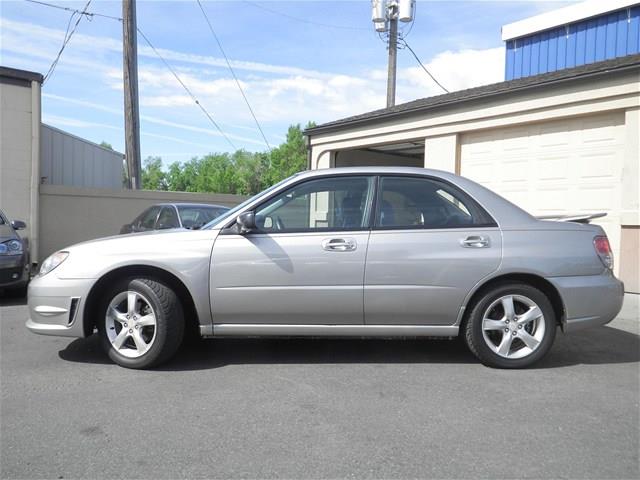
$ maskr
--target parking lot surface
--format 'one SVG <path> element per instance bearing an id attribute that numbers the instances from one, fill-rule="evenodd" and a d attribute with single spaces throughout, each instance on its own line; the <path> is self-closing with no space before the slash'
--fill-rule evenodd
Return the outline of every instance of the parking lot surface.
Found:
<path id="1" fill-rule="evenodd" d="M 431 478 L 639 478 L 640 345 L 637 296 L 627 296 L 622 314 L 608 326 L 567 335 L 559 333 L 551 353 L 532 369 L 517 371 L 493 370 L 480 365 L 459 341 L 429 340 L 226 339 L 208 340 L 182 351 L 174 361 L 154 371 L 132 371 L 112 365 L 102 352 L 97 338 L 71 339 L 32 335 L 24 327 L 28 310 L 22 301 L 0 300 L 1 478 Z"/>

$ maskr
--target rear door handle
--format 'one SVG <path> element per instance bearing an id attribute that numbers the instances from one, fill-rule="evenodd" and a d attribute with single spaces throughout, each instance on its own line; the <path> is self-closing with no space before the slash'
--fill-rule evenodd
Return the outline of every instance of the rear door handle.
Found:
<path id="1" fill-rule="evenodd" d="M 460 242 L 462 247 L 469 248 L 486 248 L 490 246 L 490 242 L 488 237 L 478 235 L 476 236 L 469 236 L 464 239 Z"/>
<path id="2" fill-rule="evenodd" d="M 324 250 L 331 251 L 353 251 L 357 249 L 357 245 L 354 239 L 348 238 L 332 238 L 330 239 L 324 239 L 322 242 L 322 246 Z"/>

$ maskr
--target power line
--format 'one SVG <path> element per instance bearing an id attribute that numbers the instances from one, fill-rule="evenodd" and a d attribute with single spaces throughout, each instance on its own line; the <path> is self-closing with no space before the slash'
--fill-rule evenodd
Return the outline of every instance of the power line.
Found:
<path id="1" fill-rule="evenodd" d="M 235 151 L 237 148 L 227 135 L 224 132 L 202 104 L 181 79 L 176 72 L 166 60 L 162 56 L 138 26 L 137 30 L 152 50 L 164 64 L 173 75 L 187 93 L 203 112 L 214 126 L 227 141 Z"/>
<path id="2" fill-rule="evenodd" d="M 239 90 L 240 91 L 245 102 L 268 149 L 271 150 L 271 147 L 261 126 L 242 87 L 229 60 L 217 35 L 202 5 L 200 0 L 196 0 L 201 11 L 217 44 L 236 83 Z"/>
<path id="3" fill-rule="evenodd" d="M 160 54 L 144 33 L 137 26 L 137 30 L 149 46 L 168 69 L 196 104 L 203 112 L 219 132 L 231 146 L 234 150 L 238 150 L 236 146 L 224 132 L 205 108 L 180 78 L 175 71 L 165 59 Z M 84 16 L 90 18 L 96 16 L 110 19 L 122 22 L 123 18 L 92 12 L 87 12 L 86 9 L 91 1 L 89 1 L 83 10 L 79 10 L 49 3 L 37 0 L 24 0 L 27 2 L 71 12 L 78 15 L 80 20 Z M 65 38 L 68 44 L 67 35 Z"/>
<path id="4" fill-rule="evenodd" d="M 31 3 L 49 7 L 75 13 L 89 18 L 96 17 L 108 18 L 113 20 L 122 21 L 122 18 L 94 12 L 83 11 L 71 8 L 45 2 L 37 0 L 23 0 L 30 3 Z"/>
<path id="5" fill-rule="evenodd" d="M 71 31 L 69 31 L 69 27 L 73 19 L 77 12 L 73 12 L 68 22 L 67 27 L 62 45 L 56 57 L 53 61 L 47 72 L 43 78 L 43 85 L 53 73 L 62 54 L 68 43 L 75 32 L 78 25 L 84 16 L 80 13 Z M 88 0 L 82 12 L 86 12 L 86 10 L 90 4 L 92 0 Z"/>
<path id="6" fill-rule="evenodd" d="M 259 4 L 255 2 L 247 0 L 242 0 L 246 3 L 263 10 L 289 19 L 308 24 L 330 28 L 362 31 L 366 30 L 368 31 L 370 29 L 363 27 L 357 27 L 344 25 L 340 25 L 328 24 L 314 21 L 298 17 L 276 10 L 270 8 Z"/>
<path id="7" fill-rule="evenodd" d="M 404 47 L 405 47 L 412 53 L 416 60 L 423 69 L 429 76 L 444 92 L 449 93 L 450 93 L 431 73 L 423 64 L 412 48 L 409 45 L 404 38 L 400 39 L 400 40 Z"/>

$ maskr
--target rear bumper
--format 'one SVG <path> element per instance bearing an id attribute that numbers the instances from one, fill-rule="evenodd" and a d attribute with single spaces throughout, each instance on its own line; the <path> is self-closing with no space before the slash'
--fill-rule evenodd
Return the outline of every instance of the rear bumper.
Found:
<path id="1" fill-rule="evenodd" d="M 33 279 L 28 288 L 28 296 L 29 318 L 26 323 L 27 330 L 37 334 L 74 337 L 85 337 L 83 321 L 84 302 L 90 289 L 92 280 L 62 280 L 51 274 L 46 276 Z"/>
<path id="2" fill-rule="evenodd" d="M 624 284 L 607 271 L 603 275 L 547 278 L 558 290 L 564 303 L 565 313 L 563 324 L 564 331 L 568 333 L 587 328 L 605 325 L 614 319 L 621 310 L 624 298 Z"/>

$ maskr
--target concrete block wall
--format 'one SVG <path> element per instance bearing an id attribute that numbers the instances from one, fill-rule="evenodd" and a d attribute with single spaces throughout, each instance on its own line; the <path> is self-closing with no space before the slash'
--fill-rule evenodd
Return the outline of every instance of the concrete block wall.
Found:
<path id="1" fill-rule="evenodd" d="M 244 196 L 225 194 L 208 194 L 177 192 L 145 191 L 90 189 L 50 185 L 40 185 L 40 250 L 37 260 L 40 262 L 53 252 L 79 242 L 118 234 L 122 225 L 130 222 L 147 207 L 157 203 L 186 202 L 216 204 L 232 207 L 245 200 Z"/>

